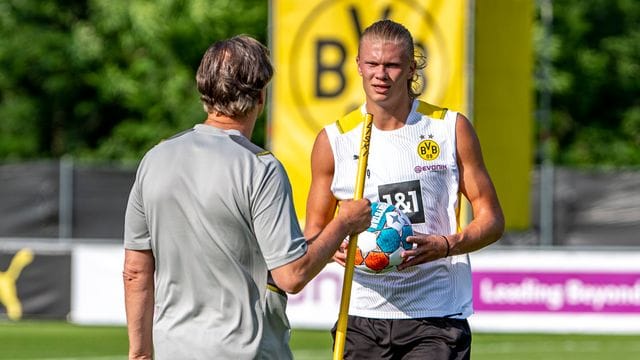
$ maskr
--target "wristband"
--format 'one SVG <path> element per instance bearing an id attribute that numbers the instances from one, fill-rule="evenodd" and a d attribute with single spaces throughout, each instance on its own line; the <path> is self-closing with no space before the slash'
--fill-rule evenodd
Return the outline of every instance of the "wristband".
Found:
<path id="1" fill-rule="evenodd" d="M 450 244 L 447 237 L 443 235 L 440 236 L 444 239 L 447 246 L 446 255 L 443 257 L 446 258 L 449 256 L 450 252 Z"/>

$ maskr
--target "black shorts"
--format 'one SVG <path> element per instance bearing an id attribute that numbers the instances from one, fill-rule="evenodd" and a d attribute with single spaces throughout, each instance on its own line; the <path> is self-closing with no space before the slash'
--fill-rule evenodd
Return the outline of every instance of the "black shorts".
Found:
<path id="1" fill-rule="evenodd" d="M 371 359 L 406 360 L 410 359 L 433 360 L 454 360 L 470 359 L 471 347 L 471 332 L 467 320 L 444 318 L 394 319 L 377 319 L 349 316 L 345 342 L 344 359 Z M 332 335 L 335 342 L 336 325 L 333 326 Z"/>

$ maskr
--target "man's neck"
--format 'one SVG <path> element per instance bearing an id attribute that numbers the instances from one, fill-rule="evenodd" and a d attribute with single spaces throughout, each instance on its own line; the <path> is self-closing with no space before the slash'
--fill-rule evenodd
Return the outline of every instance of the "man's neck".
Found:
<path id="1" fill-rule="evenodd" d="M 373 115 L 374 124 L 378 130 L 393 130 L 402 127 L 406 122 L 413 104 L 413 99 L 408 96 L 405 100 L 396 102 L 392 104 L 379 103 L 373 102 L 367 102 L 366 106 L 366 110 Z"/>
<path id="2" fill-rule="evenodd" d="M 247 139 L 251 139 L 252 134 L 256 119 L 253 114 L 249 114 L 245 116 L 241 117 L 231 117 L 218 113 L 209 113 L 207 118 L 204 122 L 204 124 L 225 130 L 236 130 L 243 134 Z"/>

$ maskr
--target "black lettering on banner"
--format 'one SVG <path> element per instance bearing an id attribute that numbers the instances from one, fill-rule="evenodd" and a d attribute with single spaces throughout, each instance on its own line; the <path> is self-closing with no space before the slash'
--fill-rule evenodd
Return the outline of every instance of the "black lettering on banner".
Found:
<path id="1" fill-rule="evenodd" d="M 354 6 L 350 6 L 349 11 L 354 29 L 356 34 L 359 42 L 364 29 L 361 24 L 360 17 L 357 8 Z M 413 90 L 419 93 L 423 93 L 426 89 L 428 81 L 424 68 L 418 70 L 418 78 L 419 80 L 416 85 L 418 87 Z M 414 45 L 416 52 L 424 56 L 425 60 L 428 59 L 428 51 L 427 46 L 420 42 L 415 41 Z M 382 11 L 379 19 L 389 19 L 391 15 L 392 11 L 392 6 L 388 5 Z"/>
<path id="2" fill-rule="evenodd" d="M 425 223 L 424 208 L 419 180 L 410 181 L 383 185 L 378 186 L 378 196 L 380 201 L 392 204 L 405 213 L 409 218 L 413 224 Z"/>
<path id="3" fill-rule="evenodd" d="M 318 98 L 331 98 L 336 97 L 342 94 L 346 87 L 346 78 L 344 70 L 344 66 L 346 58 L 346 47 L 342 41 L 335 39 L 316 39 L 316 62 L 315 85 L 315 93 Z M 359 14 L 355 6 L 350 6 L 349 11 L 358 40 L 364 30 L 362 27 Z M 324 63 L 322 53 L 329 50 L 337 50 L 339 53 L 339 59 L 333 63 Z M 325 77 L 332 74 L 335 75 L 339 81 L 337 87 L 328 90 L 324 81 Z M 392 10 L 390 5 L 382 10 L 381 19 L 388 19 Z"/>
<path id="4" fill-rule="evenodd" d="M 360 20 L 360 17 L 357 10 L 355 6 L 350 6 L 349 10 L 356 34 L 359 41 L 364 30 L 362 27 Z M 391 6 L 387 6 L 387 7 L 383 9 L 380 19 L 388 19 L 392 11 Z"/>
<path id="5" fill-rule="evenodd" d="M 344 72 L 344 66 L 346 58 L 346 50 L 344 44 L 337 40 L 329 39 L 318 39 L 316 43 L 316 62 L 317 66 L 315 84 L 315 93 L 318 98 L 329 98 L 338 96 L 344 91 L 346 84 L 346 78 Z M 337 50 L 340 56 L 336 62 L 331 64 L 325 63 L 323 61 L 322 53 L 329 48 L 333 48 Z M 323 78 L 330 73 L 336 75 L 339 80 L 338 85 L 332 89 L 326 89 L 323 85 Z"/>
<path id="6" fill-rule="evenodd" d="M 325 0 L 317 3 L 300 22 L 298 28 L 286 29 L 284 38 L 289 36 L 289 30 L 294 31 L 293 44 L 308 44 L 303 46 L 293 46 L 288 59 L 289 84 L 279 88 L 288 88 L 299 117 L 315 132 L 327 124 L 327 113 L 347 113 L 360 104 L 360 96 L 349 91 L 357 79 L 356 67 L 349 65 L 357 55 L 357 48 L 351 47 L 359 41 L 366 26 L 379 19 L 392 19 L 422 29 L 413 33 L 415 50 L 427 56 L 436 49 L 440 61 L 434 62 L 435 68 L 427 72 L 422 69 L 418 70 L 418 82 L 413 85 L 415 90 L 422 93 L 429 92 L 429 96 L 435 103 L 442 102 L 452 71 L 449 66 L 452 62 L 445 41 L 444 33 L 435 17 L 437 10 L 416 0 L 386 1 L 379 5 L 345 1 Z M 336 11 L 341 12 L 340 18 L 346 17 L 347 27 L 327 27 L 337 16 Z M 442 83 L 433 83 L 432 79 L 426 79 L 425 75 L 430 72 L 441 74 Z"/>

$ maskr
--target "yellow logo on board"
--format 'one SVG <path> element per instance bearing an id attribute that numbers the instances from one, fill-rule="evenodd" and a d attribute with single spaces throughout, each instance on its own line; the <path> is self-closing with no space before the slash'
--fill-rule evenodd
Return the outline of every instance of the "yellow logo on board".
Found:
<path id="1" fill-rule="evenodd" d="M 281 62 L 286 65 L 287 74 L 277 79 L 285 84 L 279 89 L 292 89 L 289 95 L 283 98 L 290 98 L 299 119 L 303 121 L 315 132 L 332 121 L 336 117 L 349 112 L 361 105 L 363 97 L 362 81 L 357 72 L 356 59 L 360 37 L 365 27 L 378 20 L 386 18 L 392 19 L 405 25 L 412 33 L 417 53 L 427 56 L 430 65 L 425 69 L 420 71 L 421 80 L 418 85 L 424 96 L 437 103 L 441 103 L 450 85 L 452 71 L 450 61 L 456 54 L 446 39 L 446 30 L 435 17 L 444 5 L 437 2 L 428 6 L 423 2 L 415 0 L 391 1 L 320 0 L 310 12 L 308 4 L 303 7 L 308 13 L 300 17 L 298 27 L 286 28 L 286 37 L 294 37 L 287 57 L 284 53 Z"/>
<path id="2" fill-rule="evenodd" d="M 419 156 L 423 159 L 429 161 L 437 159 L 440 154 L 440 148 L 437 142 L 430 140 L 424 140 L 419 143 L 417 150 Z"/>
<path id="3" fill-rule="evenodd" d="M 11 320 L 19 320 L 22 316 L 22 305 L 18 297 L 16 283 L 22 270 L 33 261 L 34 255 L 32 250 L 26 248 L 18 251 L 12 259 L 6 271 L 2 272 L 0 270 L 0 304 L 6 308 L 7 317 Z"/>

